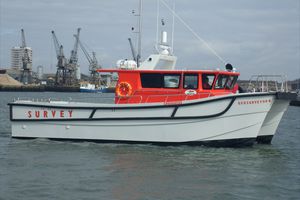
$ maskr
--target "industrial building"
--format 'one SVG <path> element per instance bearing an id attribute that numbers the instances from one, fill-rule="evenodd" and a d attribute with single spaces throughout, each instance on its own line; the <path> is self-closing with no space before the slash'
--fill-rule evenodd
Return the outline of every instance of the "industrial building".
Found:
<path id="1" fill-rule="evenodd" d="M 17 46 L 19 47 L 13 47 L 11 50 L 11 68 L 15 70 L 22 70 L 23 66 L 23 63 L 22 58 L 24 57 L 25 49 L 27 52 L 29 57 L 30 65 L 28 66 L 31 70 L 32 68 L 32 49 L 29 47 L 24 47 L 26 48 L 21 47 Z"/>

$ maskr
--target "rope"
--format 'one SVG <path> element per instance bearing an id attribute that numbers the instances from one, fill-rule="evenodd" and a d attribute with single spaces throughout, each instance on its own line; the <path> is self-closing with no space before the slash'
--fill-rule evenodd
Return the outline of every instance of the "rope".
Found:
<path id="1" fill-rule="evenodd" d="M 223 64 L 226 64 L 225 60 L 219 55 L 218 54 L 209 44 L 194 31 L 180 16 L 174 12 L 174 10 L 168 6 L 164 0 L 160 0 L 169 11 L 172 12 L 173 15 L 178 18 L 181 23 L 190 31 L 191 31 L 191 33 L 207 47 Z"/>

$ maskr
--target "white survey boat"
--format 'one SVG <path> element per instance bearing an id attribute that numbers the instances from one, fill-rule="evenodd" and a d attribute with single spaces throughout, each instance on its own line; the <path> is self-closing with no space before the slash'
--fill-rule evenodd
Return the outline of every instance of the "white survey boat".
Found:
<path id="1" fill-rule="evenodd" d="M 107 142 L 143 143 L 170 144 L 175 145 L 184 144 L 232 147 L 250 146 L 256 142 L 269 143 L 275 133 L 282 116 L 289 102 L 296 94 L 285 92 L 258 92 L 238 93 L 237 81 L 239 73 L 234 70 L 230 64 L 226 64 L 226 70 L 174 70 L 175 56 L 163 55 L 149 57 L 146 62 L 154 66 L 161 60 L 169 60 L 168 69 L 153 68 L 149 69 L 143 65 L 138 69 L 102 69 L 97 72 L 118 73 L 118 81 L 115 93 L 115 104 L 107 104 L 84 103 L 64 101 L 44 101 L 38 102 L 18 100 L 9 104 L 10 108 L 10 118 L 12 125 L 12 138 L 46 138 L 64 140 L 82 140 Z"/>

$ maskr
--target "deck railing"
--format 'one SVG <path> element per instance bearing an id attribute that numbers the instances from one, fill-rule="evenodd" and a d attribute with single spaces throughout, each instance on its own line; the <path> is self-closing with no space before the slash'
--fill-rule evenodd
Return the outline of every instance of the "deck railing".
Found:
<path id="1" fill-rule="evenodd" d="M 171 103 L 176 104 L 176 103 L 180 104 L 184 101 L 191 100 L 195 100 L 203 98 L 209 98 L 207 97 L 226 95 L 230 94 L 230 92 L 220 92 L 216 94 L 214 94 L 210 92 L 207 92 L 203 93 L 198 93 L 193 95 L 179 94 L 163 94 L 165 95 L 159 94 L 155 95 L 157 94 L 142 95 L 134 94 L 130 96 L 126 97 L 121 97 L 115 96 L 119 99 L 115 102 L 116 104 L 125 103 L 138 103 L 136 104 L 143 103 L 149 103 L 160 102 L 166 104 Z"/>
<path id="2" fill-rule="evenodd" d="M 13 102 L 20 101 L 37 102 L 56 103 L 70 103 L 79 102 L 98 103 L 114 103 L 115 97 L 116 96 L 107 96 L 99 95 L 97 96 L 92 96 L 94 97 L 89 96 L 85 97 L 72 97 L 74 98 L 69 97 L 65 97 L 59 98 L 55 97 L 47 98 L 39 98 L 23 97 L 15 98 L 14 97 Z"/>
<path id="3" fill-rule="evenodd" d="M 287 77 L 288 76 L 280 75 L 252 75 L 249 81 L 248 87 L 247 88 L 247 92 L 288 92 Z"/>
<path id="4" fill-rule="evenodd" d="M 110 104 L 133 103 L 137 104 L 144 103 L 149 103 L 160 102 L 166 104 L 170 103 L 171 104 L 179 104 L 184 101 L 212 97 L 217 95 L 207 92 L 204 93 L 198 93 L 193 95 L 179 94 L 156 94 L 142 95 L 134 94 L 130 96 L 126 97 L 121 97 L 113 95 L 107 96 L 99 95 L 91 97 L 92 96 L 76 97 L 50 98 L 40 98 L 20 97 L 13 100 L 14 102 L 19 101 L 37 102 L 54 103 L 71 103 L 77 102 L 100 103 L 112 103 Z M 227 92 L 221 92 L 217 94 L 218 95 L 227 95 L 231 93 Z"/>

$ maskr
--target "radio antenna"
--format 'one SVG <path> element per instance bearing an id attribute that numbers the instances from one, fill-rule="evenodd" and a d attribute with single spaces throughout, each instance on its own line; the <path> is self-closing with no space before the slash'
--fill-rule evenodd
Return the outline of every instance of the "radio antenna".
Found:
<path id="1" fill-rule="evenodd" d="M 189 31 L 199 40 L 215 55 L 223 64 L 226 64 L 225 60 L 219 55 L 218 54 L 209 44 L 194 31 L 180 16 L 174 12 L 174 10 L 167 5 L 167 4 L 164 0 L 160 0 L 167 9 L 177 18 L 178 18 L 178 19 Z"/>

